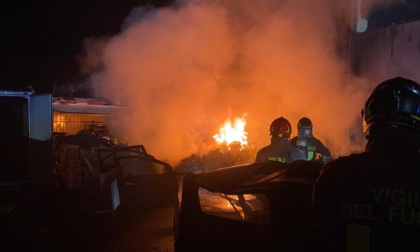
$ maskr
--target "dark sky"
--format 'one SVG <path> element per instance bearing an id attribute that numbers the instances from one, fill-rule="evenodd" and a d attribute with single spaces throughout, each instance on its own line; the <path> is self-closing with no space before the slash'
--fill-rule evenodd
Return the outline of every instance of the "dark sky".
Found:
<path id="1" fill-rule="evenodd" d="M 149 5 L 158 7 L 170 4 L 174 0 L 35 0 L 31 1 L 23 0 L 3 0 L 0 14 L 0 89 L 9 89 L 20 90 L 25 89 L 27 85 L 32 85 L 37 93 L 52 92 L 54 85 L 61 85 L 77 81 L 85 77 L 81 75 L 76 57 L 83 53 L 83 39 L 89 37 L 102 37 L 111 36 L 119 32 L 123 21 L 134 7 Z M 401 17 L 411 20 L 418 19 L 420 11 L 420 0 L 409 0 L 406 4 L 378 9 L 370 14 L 369 27 L 379 27 L 403 21 Z"/>
<path id="2" fill-rule="evenodd" d="M 1 29 L 0 38 L 1 57 L 0 62 L 0 89 L 24 90 L 28 85 L 32 85 L 37 93 L 48 93 L 52 92 L 53 85 L 61 85 L 78 80 L 82 78 L 76 58 L 83 50 L 82 42 L 84 38 L 91 37 L 111 36 L 119 32 L 122 23 L 132 9 L 137 6 L 151 5 L 159 7 L 170 4 L 171 0 L 37 0 L 33 1 L 19 0 L 6 0 L 0 9 L 0 25 Z"/>

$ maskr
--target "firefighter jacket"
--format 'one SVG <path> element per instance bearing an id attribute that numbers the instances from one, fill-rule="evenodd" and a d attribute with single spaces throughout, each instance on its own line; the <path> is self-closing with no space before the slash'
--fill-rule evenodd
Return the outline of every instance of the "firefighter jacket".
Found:
<path id="1" fill-rule="evenodd" d="M 388 146 L 384 145 L 377 151 L 369 151 L 340 158 L 325 164 L 314 186 L 314 190 L 312 206 L 313 233 L 317 251 L 420 251 L 420 160 L 418 150 L 398 153 L 399 149 L 404 149 L 403 145 Z"/>
<path id="2" fill-rule="evenodd" d="M 303 145 L 303 149 L 305 152 L 306 160 L 311 161 L 319 161 L 324 163 L 330 160 L 331 158 L 331 153 L 327 147 L 318 139 L 317 138 L 312 136 L 313 137 L 309 137 L 305 138 L 305 145 L 304 147 Z M 296 148 L 302 147 L 302 146 L 299 146 L 298 142 L 298 136 L 294 136 L 290 141 L 293 147 Z"/>
<path id="3" fill-rule="evenodd" d="M 264 147 L 258 151 L 256 158 L 256 162 L 272 161 L 276 161 L 284 163 L 290 163 L 296 160 L 304 160 L 305 158 L 303 153 L 294 148 L 286 138 L 273 138 L 270 145 Z"/>

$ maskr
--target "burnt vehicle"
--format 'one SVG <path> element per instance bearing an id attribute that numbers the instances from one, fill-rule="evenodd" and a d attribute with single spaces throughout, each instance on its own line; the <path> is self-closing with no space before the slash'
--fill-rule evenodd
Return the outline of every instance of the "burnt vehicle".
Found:
<path id="1" fill-rule="evenodd" d="M 312 192 L 312 188 L 322 166 L 320 163 L 300 160 L 289 164 L 269 161 L 229 167 L 203 173 L 186 175 L 183 182 L 181 206 L 175 220 L 175 250 L 179 252 L 184 251 L 281 251 L 296 251 L 310 245 L 304 240 L 308 237 L 310 208 Z"/>
<path id="2" fill-rule="evenodd" d="M 124 146 L 116 145 L 117 146 L 101 147 L 85 150 L 82 155 L 82 157 L 86 166 L 82 165 L 83 179 L 84 186 L 93 198 L 99 199 L 104 210 L 125 210 L 129 211 L 134 210 L 144 210 L 167 206 L 178 206 L 178 184 L 172 168 L 169 164 L 159 160 L 147 153 L 143 145 Z"/>

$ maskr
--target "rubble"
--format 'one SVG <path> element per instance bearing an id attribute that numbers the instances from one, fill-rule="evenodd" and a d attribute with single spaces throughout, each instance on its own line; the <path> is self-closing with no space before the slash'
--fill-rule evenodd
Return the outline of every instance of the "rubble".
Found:
<path id="1" fill-rule="evenodd" d="M 188 157 L 182 159 L 179 165 L 175 166 L 174 170 L 178 173 L 199 173 L 214 170 L 220 168 L 243 164 L 251 163 L 254 162 L 255 156 L 255 152 L 254 148 L 248 146 L 242 147 L 240 143 L 234 142 L 227 146 L 222 146 L 214 149 L 203 155 L 196 154 L 192 154 Z"/>

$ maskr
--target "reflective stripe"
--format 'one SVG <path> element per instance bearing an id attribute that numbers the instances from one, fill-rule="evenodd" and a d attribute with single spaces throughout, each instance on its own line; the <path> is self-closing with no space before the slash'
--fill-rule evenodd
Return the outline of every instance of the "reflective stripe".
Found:
<path id="1" fill-rule="evenodd" d="M 369 252 L 370 250 L 370 245 L 369 232 L 370 234 L 369 226 L 361 225 L 347 225 L 347 252 Z"/>
<path id="2" fill-rule="evenodd" d="M 314 153 L 313 151 L 308 151 L 308 155 L 307 160 L 309 160 L 309 161 L 313 159 Z"/>
<path id="3" fill-rule="evenodd" d="M 275 161 L 284 163 L 286 162 L 286 158 L 284 157 L 268 157 L 268 160 L 271 161 Z"/>

